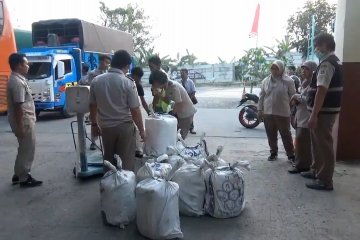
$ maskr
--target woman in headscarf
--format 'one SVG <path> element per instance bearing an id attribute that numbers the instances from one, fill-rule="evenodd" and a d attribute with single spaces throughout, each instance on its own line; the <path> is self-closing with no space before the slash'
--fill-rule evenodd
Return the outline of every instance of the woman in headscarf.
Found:
<path id="1" fill-rule="evenodd" d="M 315 73 L 317 66 L 316 62 L 310 61 L 306 61 L 301 65 L 302 73 L 302 83 L 300 89 L 300 94 L 295 94 L 292 98 L 290 102 L 291 106 L 296 106 L 297 110 L 295 118 L 296 126 L 296 136 L 295 163 L 293 167 L 289 169 L 289 173 L 294 174 L 309 171 L 312 163 L 312 157 L 311 146 L 310 131 L 308 127 L 308 121 L 310 117 L 310 113 L 307 108 L 307 103 L 306 99 L 307 97 L 308 87 L 312 79 L 314 71 Z"/>
<path id="2" fill-rule="evenodd" d="M 289 161 L 294 162 L 295 160 L 293 143 L 290 128 L 290 105 L 289 105 L 291 97 L 296 93 L 294 81 L 291 78 L 284 74 L 285 68 L 284 63 L 278 60 L 273 62 L 270 69 L 271 71 L 271 75 L 265 78 L 262 83 L 259 104 L 259 118 L 263 118 L 269 145 L 270 147 L 270 155 L 268 158 L 269 161 L 273 161 L 277 159 L 278 153 L 278 131 L 280 133 L 285 150 Z"/>

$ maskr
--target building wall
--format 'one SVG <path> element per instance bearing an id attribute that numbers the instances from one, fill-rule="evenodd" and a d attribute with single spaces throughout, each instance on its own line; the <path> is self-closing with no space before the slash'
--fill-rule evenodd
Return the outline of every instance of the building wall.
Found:
<path id="1" fill-rule="evenodd" d="M 232 83 L 235 79 L 235 64 L 214 64 L 212 65 L 203 65 L 183 66 L 189 70 L 189 77 L 197 83 L 201 84 L 212 83 Z M 144 75 L 142 81 L 144 85 L 149 85 L 148 80 L 150 75 L 150 71 L 148 68 L 144 68 Z M 179 68 L 178 71 L 169 74 L 172 78 L 176 80 L 180 80 L 180 72 L 179 72 L 181 68 Z"/>

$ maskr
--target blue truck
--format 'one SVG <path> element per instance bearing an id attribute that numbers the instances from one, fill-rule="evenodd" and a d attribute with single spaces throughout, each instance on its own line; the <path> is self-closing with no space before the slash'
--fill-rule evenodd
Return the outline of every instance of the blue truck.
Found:
<path id="1" fill-rule="evenodd" d="M 37 115 L 44 111 L 60 111 L 65 118 L 71 116 L 66 107 L 66 102 L 65 91 L 67 87 L 75 86 L 82 77 L 82 64 L 85 63 L 89 66 L 91 70 L 97 68 L 99 54 L 107 54 L 112 55 L 114 51 L 121 49 L 127 50 L 131 54 L 133 54 L 134 45 L 133 38 L 130 34 L 120 31 L 93 24 L 79 19 L 58 19 L 56 20 L 48 20 L 36 22 L 32 24 L 32 39 L 33 47 L 21 49 L 20 52 L 25 54 L 29 62 L 29 67 L 28 78 L 34 101 Z"/>

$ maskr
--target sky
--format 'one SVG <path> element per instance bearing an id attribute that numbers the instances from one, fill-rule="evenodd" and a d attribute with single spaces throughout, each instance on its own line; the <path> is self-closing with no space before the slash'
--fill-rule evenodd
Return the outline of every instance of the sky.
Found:
<path id="1" fill-rule="evenodd" d="M 149 16 L 149 25 L 152 26 L 151 33 L 156 38 L 153 44 L 160 57 L 168 55 L 176 59 L 178 53 L 182 56 L 186 54 L 186 48 L 197 57 L 199 61 L 205 61 L 209 63 L 217 63 L 219 58 L 230 62 L 234 57 L 238 59 L 243 55 L 245 50 L 256 46 L 256 38 L 249 38 L 257 4 L 261 5 L 259 27 L 258 46 L 274 46 L 277 39 L 282 39 L 286 33 L 287 19 L 304 5 L 306 0 L 179 0 L 103 0 L 108 7 L 113 8 L 121 6 L 125 6 L 129 3 L 135 3 L 144 10 L 145 14 Z M 32 22 L 49 19 L 70 18 L 78 18 L 95 23 L 100 23 L 99 0 L 6 0 L 11 15 L 13 26 L 17 28 L 30 30 Z M 329 3 L 337 3 L 337 0 L 328 0 Z"/>

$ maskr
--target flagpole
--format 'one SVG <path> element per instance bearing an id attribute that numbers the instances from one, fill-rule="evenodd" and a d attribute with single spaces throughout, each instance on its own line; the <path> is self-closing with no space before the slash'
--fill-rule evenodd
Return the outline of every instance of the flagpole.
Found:
<path id="1" fill-rule="evenodd" d="M 256 49 L 258 49 L 258 34 L 257 32 L 256 39 Z"/>

